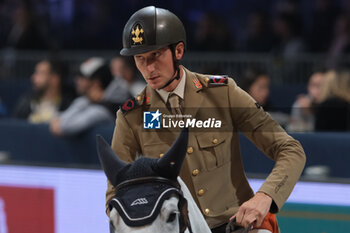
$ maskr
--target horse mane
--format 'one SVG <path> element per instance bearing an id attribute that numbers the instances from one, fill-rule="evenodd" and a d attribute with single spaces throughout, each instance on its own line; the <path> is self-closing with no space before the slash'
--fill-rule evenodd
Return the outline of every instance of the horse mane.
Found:
<path id="1" fill-rule="evenodd" d="M 211 233 L 211 231 L 199 208 L 195 202 L 189 190 L 186 185 L 179 176 L 177 180 L 181 187 L 182 193 L 183 191 L 183 196 L 187 199 L 188 207 L 189 217 L 191 224 L 192 229 L 194 233 Z M 188 232 L 188 230 L 185 231 Z"/>

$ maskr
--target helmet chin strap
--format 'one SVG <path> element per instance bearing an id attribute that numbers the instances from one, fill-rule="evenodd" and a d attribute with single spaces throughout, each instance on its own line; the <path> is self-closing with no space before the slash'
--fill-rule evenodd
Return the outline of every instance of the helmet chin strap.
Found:
<path id="1" fill-rule="evenodd" d="M 160 88 L 157 90 L 163 89 L 170 85 L 175 79 L 178 80 L 180 79 L 180 73 L 179 64 L 179 60 L 177 60 L 175 54 L 175 50 L 176 44 L 173 44 L 169 46 L 170 49 L 172 53 L 173 59 L 174 70 L 174 74 L 172 78 L 164 85 Z"/>
<path id="2" fill-rule="evenodd" d="M 178 66 L 175 71 L 175 74 L 174 75 L 165 85 L 158 89 L 158 90 L 163 89 L 170 85 L 175 79 L 178 80 L 180 79 L 180 71 Z"/>

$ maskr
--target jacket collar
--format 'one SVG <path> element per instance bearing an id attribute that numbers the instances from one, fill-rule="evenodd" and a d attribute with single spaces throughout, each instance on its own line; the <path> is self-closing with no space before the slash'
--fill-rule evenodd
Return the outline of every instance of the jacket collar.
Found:
<path id="1" fill-rule="evenodd" d="M 184 96 L 184 115 L 190 115 L 194 118 L 196 114 L 203 101 L 203 96 L 202 92 L 201 92 L 203 88 L 202 84 L 197 77 L 196 74 L 183 67 L 184 71 L 186 74 L 186 80 Z M 145 100 L 146 98 L 145 104 L 148 105 L 152 109 L 160 109 L 166 114 L 171 114 L 166 107 L 164 102 L 158 93 L 149 86 L 147 85 L 145 92 Z M 146 99 L 149 98 L 149 101 Z"/>

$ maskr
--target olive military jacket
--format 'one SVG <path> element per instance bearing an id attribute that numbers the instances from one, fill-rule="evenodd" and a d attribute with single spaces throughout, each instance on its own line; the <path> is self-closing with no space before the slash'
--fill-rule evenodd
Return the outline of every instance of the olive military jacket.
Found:
<path id="1" fill-rule="evenodd" d="M 183 114 L 197 119 L 210 120 L 209 125 L 213 126 L 217 120 L 221 121 L 221 128 L 189 128 L 189 137 L 187 153 L 180 175 L 188 187 L 211 228 L 215 227 L 228 222 L 229 218 L 236 213 L 240 205 L 255 195 L 250 187 L 244 172 L 241 157 L 238 132 L 239 130 L 270 158 L 275 161 L 275 166 L 266 180 L 259 190 L 270 196 L 273 200 L 270 212 L 276 212 L 280 209 L 287 199 L 300 176 L 305 164 L 305 155 L 300 143 L 291 137 L 245 92 L 237 86 L 233 79 L 216 76 L 216 77 L 194 73 L 184 68 L 186 75 L 186 79 L 183 109 Z M 163 101 L 156 91 L 147 86 L 139 96 L 124 104 L 124 111 L 118 110 L 115 130 L 111 146 L 118 156 L 127 162 L 131 162 L 141 155 L 157 158 L 161 157 L 170 147 L 179 134 L 179 129 L 143 129 L 143 112 L 159 110 L 162 114 L 163 120 L 170 113 Z M 109 181 L 106 195 L 107 203 L 114 196 L 114 190 Z"/>

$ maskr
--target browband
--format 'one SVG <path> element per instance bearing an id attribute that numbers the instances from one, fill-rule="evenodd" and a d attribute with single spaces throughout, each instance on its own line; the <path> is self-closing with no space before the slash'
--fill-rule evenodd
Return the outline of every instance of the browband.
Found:
<path id="1" fill-rule="evenodd" d="M 164 183 L 172 186 L 180 190 L 181 192 L 181 188 L 179 184 L 179 183 L 176 182 L 162 177 L 155 177 L 151 176 L 153 177 L 144 177 L 132 179 L 125 181 L 119 184 L 115 187 L 115 192 L 116 192 L 122 188 L 126 187 L 127 186 L 138 184 L 141 184 L 151 182 L 155 182 Z"/>

